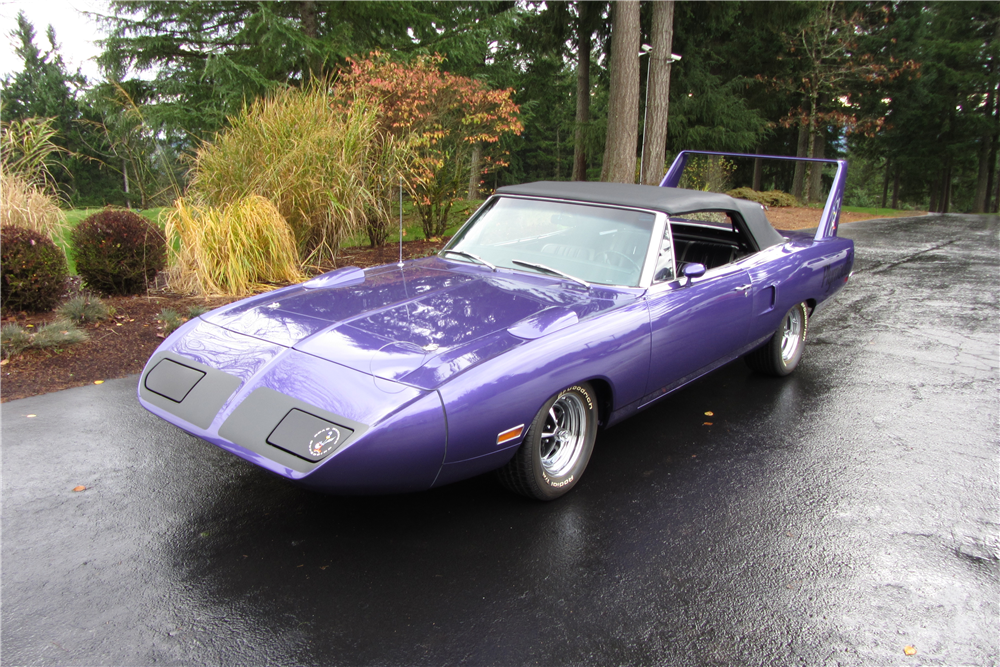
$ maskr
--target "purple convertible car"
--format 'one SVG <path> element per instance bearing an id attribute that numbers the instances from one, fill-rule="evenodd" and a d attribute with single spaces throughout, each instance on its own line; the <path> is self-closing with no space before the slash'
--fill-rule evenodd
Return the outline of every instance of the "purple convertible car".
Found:
<path id="1" fill-rule="evenodd" d="M 139 400 L 149 411 L 187 431 L 261 467 L 313 489 L 342 494 L 409 492 L 436 487 L 491 471 L 512 491 L 545 501 L 563 495 L 580 481 L 600 431 L 655 403 L 669 393 L 742 355 L 757 372 L 780 376 L 793 372 L 802 355 L 810 318 L 846 283 L 853 265 L 853 242 L 835 236 L 847 165 L 839 160 L 827 204 L 816 234 L 775 232 L 760 205 L 714 193 L 676 188 L 689 153 L 681 153 L 659 187 L 585 182 L 541 182 L 501 188 L 479 209 L 437 256 L 364 270 L 349 267 L 226 306 L 189 321 L 166 340 L 150 359 L 139 380 Z"/>

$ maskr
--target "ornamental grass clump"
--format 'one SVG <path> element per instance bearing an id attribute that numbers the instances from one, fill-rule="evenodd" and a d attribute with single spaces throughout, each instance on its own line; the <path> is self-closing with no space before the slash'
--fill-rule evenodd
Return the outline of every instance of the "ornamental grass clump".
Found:
<path id="1" fill-rule="evenodd" d="M 30 347 L 32 336 L 25 328 L 18 324 L 8 324 L 0 327 L 0 352 L 5 359 L 13 357 L 19 354 L 29 347 Z"/>
<path id="2" fill-rule="evenodd" d="M 52 348 L 59 349 L 86 341 L 90 338 L 86 332 L 78 328 L 71 322 L 64 320 L 57 320 L 40 327 L 32 337 L 31 348 Z"/>
<path id="3" fill-rule="evenodd" d="M 0 308 L 5 312 L 45 312 L 54 308 L 65 289 L 65 283 L 68 272 L 65 254 L 47 235 L 33 230 L 9 225 L 0 227 Z"/>
<path id="4" fill-rule="evenodd" d="M 56 309 L 58 315 L 64 319 L 79 324 L 106 320 L 112 313 L 112 310 L 97 297 L 85 294 L 71 298 Z"/>
<path id="5" fill-rule="evenodd" d="M 5 360 L 21 354 L 26 349 L 38 349 L 53 348 L 57 351 L 69 346 L 83 342 L 89 339 L 89 335 L 71 322 L 60 319 L 39 327 L 35 333 L 30 332 L 19 324 L 11 324 L 0 326 L 0 352 Z"/>
<path id="6" fill-rule="evenodd" d="M 128 210 L 106 209 L 88 217 L 73 230 L 71 236 L 77 271 L 87 287 L 109 295 L 125 295 L 136 294 L 146 291 L 155 279 L 156 273 L 164 268 L 166 260 L 165 240 L 162 231 L 141 216 Z"/>
<path id="7" fill-rule="evenodd" d="M 48 237 L 54 241 L 64 238 L 68 230 L 66 219 L 59 207 L 58 189 L 49 168 L 54 156 L 65 151 L 53 142 L 57 132 L 52 118 L 30 118 L 0 123 L 0 226 L 12 225 L 32 230 Z"/>
<path id="8" fill-rule="evenodd" d="M 0 174 L 0 190 L 3 194 L 0 200 L 0 226 L 7 226 L 11 225 L 32 230 L 46 236 L 55 241 L 64 237 L 68 230 L 66 219 L 55 198 L 21 177 L 3 170 Z"/>
<path id="9" fill-rule="evenodd" d="M 369 216 L 389 216 L 386 201 L 387 184 L 394 182 L 399 171 L 395 166 L 409 156 L 408 144 L 379 132 L 379 106 L 363 96 L 346 97 L 322 82 L 302 89 L 288 88 L 253 103 L 230 121 L 230 127 L 213 141 L 198 148 L 188 198 L 198 205 L 218 208 L 256 194 L 271 201 L 292 229 L 301 262 L 315 265 L 334 258 L 340 242 L 365 229 Z"/>
<path id="10" fill-rule="evenodd" d="M 251 195 L 223 207 L 197 206 L 182 198 L 175 201 L 174 209 L 166 216 L 166 232 L 171 249 L 169 281 L 173 289 L 205 295 L 223 295 L 244 296 L 277 283 L 299 282 L 305 278 L 299 269 L 294 236 L 289 226 L 276 207 L 267 199 L 258 195 Z"/>
<path id="11" fill-rule="evenodd" d="M 157 321 L 161 323 L 161 327 L 164 335 L 169 335 L 187 321 L 175 310 L 170 308 L 167 308 L 160 311 L 156 317 Z"/>

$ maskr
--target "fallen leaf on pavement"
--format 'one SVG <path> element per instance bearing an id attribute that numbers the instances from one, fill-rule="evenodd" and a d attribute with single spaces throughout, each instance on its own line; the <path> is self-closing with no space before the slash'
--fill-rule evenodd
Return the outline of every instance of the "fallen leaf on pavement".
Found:
<path id="1" fill-rule="evenodd" d="M 87 487 L 83 485 L 79 485 L 73 488 L 74 493 L 75 492 L 79 492 L 84 491 L 88 488 Z"/>
<path id="2" fill-rule="evenodd" d="M 908 645 L 904 647 L 904 652 L 907 656 L 911 656 L 916 654 L 917 653 L 917 649 L 913 646 L 912 645 Z"/>
<path id="3" fill-rule="evenodd" d="M 95 383 L 93 384 L 98 385 L 102 384 L 105 382 L 102 380 L 98 380 L 93 382 Z"/>

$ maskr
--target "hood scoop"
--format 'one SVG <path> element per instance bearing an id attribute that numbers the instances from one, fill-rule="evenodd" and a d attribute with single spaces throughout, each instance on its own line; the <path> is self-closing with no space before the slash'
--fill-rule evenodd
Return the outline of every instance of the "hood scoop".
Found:
<path id="1" fill-rule="evenodd" d="M 340 268 L 318 276 L 300 285 L 304 288 L 309 289 L 320 289 L 339 288 L 358 285 L 364 283 L 366 278 L 364 270 L 353 266 Z"/>
<path id="2" fill-rule="evenodd" d="M 536 313 L 523 319 L 507 329 L 509 333 L 522 339 L 533 340 L 550 334 L 576 324 L 579 320 L 578 315 L 573 311 L 561 306 L 555 306 Z"/>

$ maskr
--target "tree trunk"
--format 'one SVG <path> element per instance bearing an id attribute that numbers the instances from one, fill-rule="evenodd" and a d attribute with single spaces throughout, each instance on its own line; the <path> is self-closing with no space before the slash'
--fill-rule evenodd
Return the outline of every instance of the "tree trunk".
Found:
<path id="1" fill-rule="evenodd" d="M 610 85 L 607 135 L 601 180 L 606 182 L 635 183 L 636 151 L 638 133 L 639 79 L 640 16 L 638 0 L 616 0 L 612 5 L 612 40 L 610 64 Z"/>
<path id="2" fill-rule="evenodd" d="M 941 196 L 941 213 L 948 213 L 950 206 L 952 171 L 950 159 L 946 167 Z"/>
<path id="3" fill-rule="evenodd" d="M 932 185 L 930 191 L 930 199 L 928 208 L 929 212 L 938 212 L 938 195 L 941 184 L 941 176 L 939 172 Z"/>
<path id="4" fill-rule="evenodd" d="M 812 202 L 817 202 L 822 201 L 823 197 L 822 170 L 824 165 L 820 163 L 810 163 L 811 168 L 810 173 L 808 198 Z M 819 127 L 813 137 L 811 158 L 823 159 L 825 151 L 825 137 L 821 129 Z"/>
<path id="5" fill-rule="evenodd" d="M 555 170 L 554 179 L 557 181 L 561 180 L 561 128 L 559 124 L 557 124 L 555 130 L 556 130 L 555 147 Z"/>
<path id="6" fill-rule="evenodd" d="M 994 197 L 991 204 L 991 197 L 993 193 L 996 174 L 997 152 L 997 144 L 998 138 L 995 132 L 991 138 L 988 162 L 987 185 L 987 193 L 984 211 L 989 212 L 994 211 L 996 207 L 996 198 Z"/>
<path id="7" fill-rule="evenodd" d="M 317 8 L 315 0 L 305 0 L 298 3 L 302 30 L 303 34 L 311 40 L 318 40 L 317 15 Z M 306 55 L 306 60 L 308 71 L 303 73 L 303 81 L 308 81 L 314 78 L 318 78 L 322 76 L 322 56 L 317 52 L 311 51 Z"/>
<path id="8" fill-rule="evenodd" d="M 997 173 L 997 162 L 998 144 L 1000 144 L 1000 104 L 997 97 L 1000 92 L 1000 82 L 992 90 L 994 101 L 994 128 L 991 139 L 991 146 L 989 162 L 988 191 L 993 197 L 992 205 L 990 205 L 988 194 L 986 208 L 987 212 L 997 212 L 1000 201 L 1000 178 Z M 996 188 L 994 193 L 994 183 Z"/>
<path id="9" fill-rule="evenodd" d="M 880 208 L 886 208 L 889 184 L 891 173 L 891 162 L 887 157 L 885 167 L 885 173 L 883 181 L 883 190 L 881 200 Z"/>
<path id="10" fill-rule="evenodd" d="M 674 10 L 674 0 L 665 0 L 653 3 L 652 30 L 652 50 L 649 56 L 649 81 L 646 93 L 646 124 L 643 129 L 643 162 L 640 183 L 658 186 L 663 177 L 669 113 L 669 99 Z"/>
<path id="11" fill-rule="evenodd" d="M 467 200 L 474 200 L 478 198 L 480 176 L 481 146 L 478 142 L 473 148 L 471 159 L 470 172 L 468 187 Z"/>
<path id="12" fill-rule="evenodd" d="M 126 208 L 131 209 L 129 182 L 128 178 L 127 167 L 128 169 L 127 161 L 123 160 L 123 167 L 124 189 L 126 205 Z"/>
<path id="13" fill-rule="evenodd" d="M 579 14 L 578 18 L 577 51 L 577 76 L 576 111 L 574 137 L 574 158 L 572 176 L 573 181 L 587 181 L 587 157 L 585 143 L 587 126 L 589 122 L 590 94 L 590 74 L 591 32 L 589 18 L 591 2 L 581 0 L 577 4 Z"/>
<path id="14" fill-rule="evenodd" d="M 996 213 L 1000 212 L 1000 176 L 996 180 L 994 188 L 992 212 Z"/>
<path id="15" fill-rule="evenodd" d="M 801 201 L 803 198 L 805 171 L 807 162 L 796 161 L 795 166 L 792 184 L 792 190 L 791 194 L 797 199 Z M 809 133 L 807 124 L 802 123 L 799 128 L 796 153 L 796 157 L 807 157 Z"/>
<path id="16" fill-rule="evenodd" d="M 754 162 L 752 180 L 752 189 L 756 191 L 762 191 L 762 158 L 755 158 Z"/>
<path id="17" fill-rule="evenodd" d="M 978 170 L 975 196 L 973 204 L 972 213 L 985 213 L 989 190 L 989 184 L 988 180 L 989 174 L 990 138 L 992 138 L 989 135 L 982 137 L 978 152 Z"/>
<path id="18" fill-rule="evenodd" d="M 976 191 L 972 213 L 983 213 L 988 210 L 991 179 L 991 163 L 994 135 L 991 127 L 991 132 L 982 135 L 978 155 L 978 170 Z M 986 96 L 984 111 L 988 121 L 993 119 L 994 92 L 991 86 Z"/>
<path id="19" fill-rule="evenodd" d="M 898 207 L 898 199 L 900 180 L 900 169 L 898 165 L 897 165 L 894 171 L 893 183 L 892 204 L 891 208 L 897 211 Z"/>

